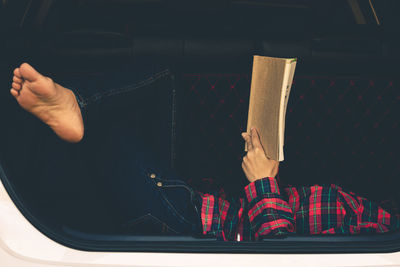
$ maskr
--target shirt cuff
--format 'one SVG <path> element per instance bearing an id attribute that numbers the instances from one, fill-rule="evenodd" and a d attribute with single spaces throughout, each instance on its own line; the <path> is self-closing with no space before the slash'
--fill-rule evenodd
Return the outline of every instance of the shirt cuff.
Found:
<path id="1" fill-rule="evenodd" d="M 279 188 L 276 179 L 272 177 L 267 177 L 255 181 L 251 183 L 245 187 L 245 192 L 247 199 L 249 203 L 253 200 L 267 194 L 280 194 Z"/>

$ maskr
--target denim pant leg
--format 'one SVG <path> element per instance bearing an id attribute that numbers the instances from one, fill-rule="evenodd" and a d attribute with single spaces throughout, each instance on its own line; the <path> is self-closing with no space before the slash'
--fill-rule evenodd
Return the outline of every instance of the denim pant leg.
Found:
<path id="1" fill-rule="evenodd" d="M 115 136 L 108 136 L 109 144 L 102 144 L 108 146 L 106 155 L 100 155 L 99 164 L 103 173 L 102 177 L 108 180 L 109 189 L 115 200 L 115 205 L 122 217 L 121 224 L 128 233 L 139 234 L 158 234 L 162 233 L 185 234 L 200 234 L 200 216 L 194 203 L 195 197 L 193 190 L 175 175 L 169 168 L 168 164 L 161 162 L 156 162 L 154 155 L 150 155 L 146 150 L 146 144 L 141 144 L 140 139 L 131 132 L 122 132 Z M 73 91 L 84 114 L 86 109 L 90 109 L 91 104 L 98 104 L 107 97 L 115 96 L 134 91 L 146 90 L 146 86 L 163 77 L 171 75 L 167 68 L 143 66 L 141 68 L 127 70 L 123 75 L 120 71 L 117 75 L 108 76 L 106 80 L 72 80 L 60 83 Z"/>
<path id="2" fill-rule="evenodd" d="M 144 87 L 165 76 L 171 76 L 171 70 L 165 65 L 146 63 L 136 63 L 135 65 L 122 67 L 106 74 L 92 74 L 90 75 L 69 77 L 56 82 L 73 91 L 77 99 L 77 101 L 82 111 L 89 107 L 91 104 L 100 103 L 106 98 L 134 91 L 140 91 Z"/>
<path id="3" fill-rule="evenodd" d="M 116 196 L 116 205 L 120 208 L 124 218 L 123 225 L 128 233 L 137 234 L 158 234 L 162 233 L 183 234 L 188 234 L 195 235 L 200 234 L 200 215 L 195 204 L 196 196 L 193 190 L 184 182 L 178 178 L 176 174 L 163 164 L 155 161 L 146 151 L 144 147 L 140 144 L 139 140 L 131 136 L 119 136 L 118 140 L 113 144 L 115 148 L 115 153 L 119 154 L 118 159 L 113 162 L 110 171 L 110 187 Z"/>

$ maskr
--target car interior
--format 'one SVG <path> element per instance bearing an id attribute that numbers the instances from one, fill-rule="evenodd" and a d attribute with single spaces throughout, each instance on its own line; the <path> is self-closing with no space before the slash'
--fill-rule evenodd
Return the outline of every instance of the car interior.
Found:
<path id="1" fill-rule="evenodd" d="M 138 131 L 155 155 L 171 167 L 193 187 L 200 192 L 224 189 L 228 196 L 240 197 L 247 182 L 241 168 L 245 145 L 240 134 L 246 130 L 253 54 L 298 59 L 286 117 L 285 160 L 280 164 L 279 178 L 280 186 L 293 185 L 336 184 L 378 203 L 393 214 L 399 213 L 400 143 L 399 139 L 400 89 L 399 47 L 400 43 L 400 2 L 395 0 L 374 1 L 362 0 L 319 1 L 309 0 L 220 0 L 208 1 L 186 0 L 39 0 L 1 0 L 0 5 L 1 36 L 0 49 L 0 178 L 11 198 L 28 220 L 40 231 L 54 240 L 67 246 L 84 250 L 129 251 L 261 252 L 328 252 L 353 251 L 360 252 L 397 251 L 400 246 L 400 233 L 350 236 L 297 236 L 269 239 L 255 243 L 219 242 L 212 238 L 200 238 L 188 236 L 164 236 L 160 234 L 132 234 L 117 223 L 122 215 L 112 202 L 118 192 L 110 192 L 108 185 L 113 178 L 100 175 L 104 158 L 114 141 L 110 137 L 121 131 Z M 172 88 L 161 88 L 157 83 L 143 94 L 108 98 L 88 109 L 85 138 L 80 144 L 69 144 L 61 140 L 41 122 L 20 108 L 9 92 L 13 69 L 25 61 L 60 83 L 75 78 L 88 84 L 111 85 L 113 74 L 147 63 L 167 65 L 173 74 Z"/>

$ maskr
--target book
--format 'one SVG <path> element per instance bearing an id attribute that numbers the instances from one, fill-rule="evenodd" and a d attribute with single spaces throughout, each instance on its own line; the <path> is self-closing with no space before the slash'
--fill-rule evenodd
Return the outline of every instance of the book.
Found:
<path id="1" fill-rule="evenodd" d="M 257 128 L 260 138 L 262 144 L 267 157 L 279 161 L 284 161 L 284 153 L 283 149 L 284 145 L 285 122 L 287 106 L 292 84 L 297 60 L 296 58 L 277 58 L 261 56 L 254 56 L 249 103 L 247 131 L 250 132 L 251 127 Z"/>

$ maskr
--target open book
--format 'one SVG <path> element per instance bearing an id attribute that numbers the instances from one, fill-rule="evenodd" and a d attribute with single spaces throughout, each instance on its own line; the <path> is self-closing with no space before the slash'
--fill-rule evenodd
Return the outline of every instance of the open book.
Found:
<path id="1" fill-rule="evenodd" d="M 249 133 L 252 126 L 257 128 L 267 157 L 279 161 L 284 161 L 284 156 L 283 150 L 284 142 L 285 121 L 287 105 L 294 75 L 297 59 L 276 58 L 260 56 L 254 56 L 250 96 L 247 129 Z"/>

